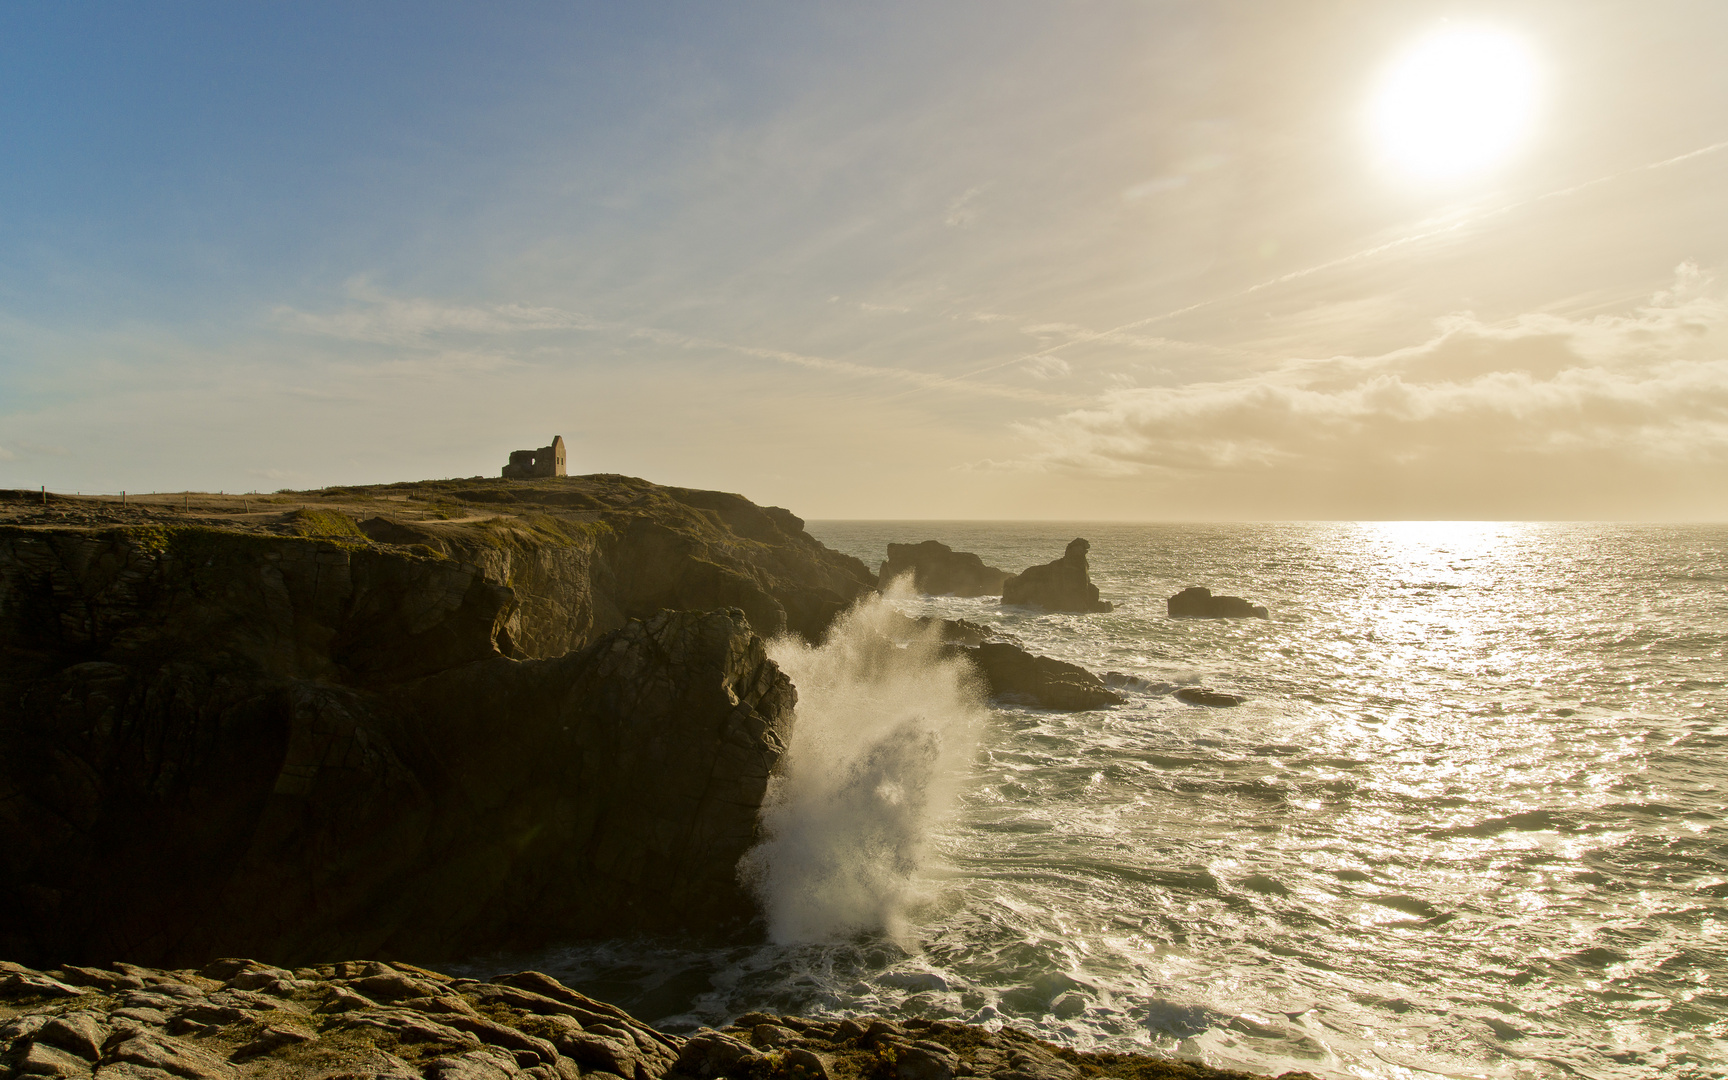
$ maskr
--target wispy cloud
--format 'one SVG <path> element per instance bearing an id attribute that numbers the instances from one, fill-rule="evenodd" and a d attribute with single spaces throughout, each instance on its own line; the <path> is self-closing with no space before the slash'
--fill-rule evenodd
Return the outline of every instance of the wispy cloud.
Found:
<path id="1" fill-rule="evenodd" d="M 1069 337 L 1031 354 L 1000 359 L 951 377 L 949 381 L 967 380 L 1019 364 L 1035 357 L 1057 353 L 1081 344 L 1121 342 L 1128 333 L 1252 296 L 1340 268 L 1372 261 L 1385 255 L 1441 240 L 1533 207 L 1563 199 L 1631 177 L 1666 170 L 1678 165 L 1728 150 L 1728 141 L 1720 141 L 1680 154 L 1559 188 L 1535 196 L 1498 205 L 1470 208 L 1416 224 L 1411 230 L 1328 259 L 1223 293 L 1099 331 L 1076 327 Z"/>
<path id="2" fill-rule="evenodd" d="M 946 375 L 890 366 L 875 365 L 743 343 L 652 326 L 594 319 L 582 313 L 552 307 L 517 304 L 459 305 L 424 298 L 391 296 L 357 280 L 348 286 L 349 304 L 332 312 L 308 312 L 286 306 L 275 308 L 272 321 L 284 330 L 344 341 L 422 350 L 426 357 L 396 355 L 387 364 L 403 371 L 489 370 L 526 363 L 532 337 L 553 331 L 574 331 L 650 342 L 683 350 L 714 350 L 828 374 L 896 383 L 924 390 L 945 388 L 966 397 L 993 397 L 1047 405 L 1075 405 L 1080 399 L 1017 386 L 978 382 L 957 385 Z M 485 349 L 450 349 L 447 342 L 460 335 L 489 339 Z M 909 308 L 859 303 L 859 309 L 871 314 L 906 313 Z M 1067 370 L 1066 361 L 1043 365 L 1045 376 Z"/>
<path id="3" fill-rule="evenodd" d="M 1443 320 L 1432 339 L 1379 357 L 1294 361 L 1254 378 L 1170 387 L 1112 390 L 1091 407 L 1019 427 L 1037 448 L 1022 464 L 1035 469 L 1062 468 L 1103 475 L 1256 472 L 1337 477 L 1390 468 L 1486 480 L 1521 469 L 1561 467 L 1587 477 L 1589 461 L 1607 457 L 1653 469 L 1728 465 L 1728 306 L 1696 267 L 1685 266 L 1675 285 L 1632 314 L 1579 320 L 1537 314 L 1490 326 L 1465 313 Z"/>
<path id="4" fill-rule="evenodd" d="M 594 330 L 602 325 L 584 314 L 551 307 L 510 304 L 475 306 L 450 304 L 423 298 L 394 296 L 383 293 L 359 278 L 348 283 L 349 304 L 338 311 L 319 313 L 303 311 L 287 306 L 278 306 L 273 313 L 274 323 L 285 330 L 351 341 L 395 345 L 415 345 L 444 334 L 496 335 L 555 330 Z"/>

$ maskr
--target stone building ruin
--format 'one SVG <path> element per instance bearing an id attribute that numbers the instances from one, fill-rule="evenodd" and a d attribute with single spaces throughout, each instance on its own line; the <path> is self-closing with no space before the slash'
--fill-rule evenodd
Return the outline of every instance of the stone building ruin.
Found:
<path id="1" fill-rule="evenodd" d="M 566 476 L 565 445 L 559 434 L 553 438 L 552 444 L 533 450 L 518 450 L 510 452 L 508 464 L 502 468 L 502 477 L 508 479 L 519 479 Z"/>

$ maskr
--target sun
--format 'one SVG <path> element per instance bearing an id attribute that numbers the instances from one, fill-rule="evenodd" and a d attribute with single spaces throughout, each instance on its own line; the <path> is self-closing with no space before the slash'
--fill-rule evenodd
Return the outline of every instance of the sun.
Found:
<path id="1" fill-rule="evenodd" d="M 1537 65 L 1521 40 L 1509 33 L 1486 27 L 1446 28 L 1417 42 L 1394 61 L 1383 75 L 1369 111 L 1369 129 L 1376 148 L 1389 164 L 1411 178 L 1428 181 L 1449 180 L 1481 173 L 1505 160 L 1526 139 L 1536 112 L 1538 92 Z"/>

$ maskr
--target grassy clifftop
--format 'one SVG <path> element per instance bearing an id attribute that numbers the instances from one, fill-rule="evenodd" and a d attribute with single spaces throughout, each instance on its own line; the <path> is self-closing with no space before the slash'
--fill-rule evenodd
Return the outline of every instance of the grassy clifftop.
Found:
<path id="1" fill-rule="evenodd" d="M 115 497 L 0 490 L 0 530 L 118 535 L 147 548 L 168 548 L 214 532 L 297 539 L 413 559 L 455 560 L 514 590 L 528 624 L 515 640 L 526 656 L 556 654 L 636 616 L 672 609 L 743 608 L 759 632 L 769 634 L 790 629 L 814 638 L 840 608 L 876 584 L 869 567 L 823 546 L 804 531 L 802 519 L 779 507 L 761 507 L 736 494 L 657 485 L 637 478 L 607 474 L 519 481 L 479 478 L 286 491 L 270 495 L 182 492 Z M 570 616 L 585 623 L 574 633 L 553 624 Z"/>

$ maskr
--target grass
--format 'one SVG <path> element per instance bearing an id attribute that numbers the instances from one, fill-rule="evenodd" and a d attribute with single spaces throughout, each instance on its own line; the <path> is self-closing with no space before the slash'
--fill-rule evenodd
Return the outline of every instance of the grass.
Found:
<path id="1" fill-rule="evenodd" d="M 315 508 L 302 508 L 293 512 L 290 516 L 292 526 L 300 536 L 310 538 L 365 541 L 366 538 L 352 518 L 340 512 Z"/>

